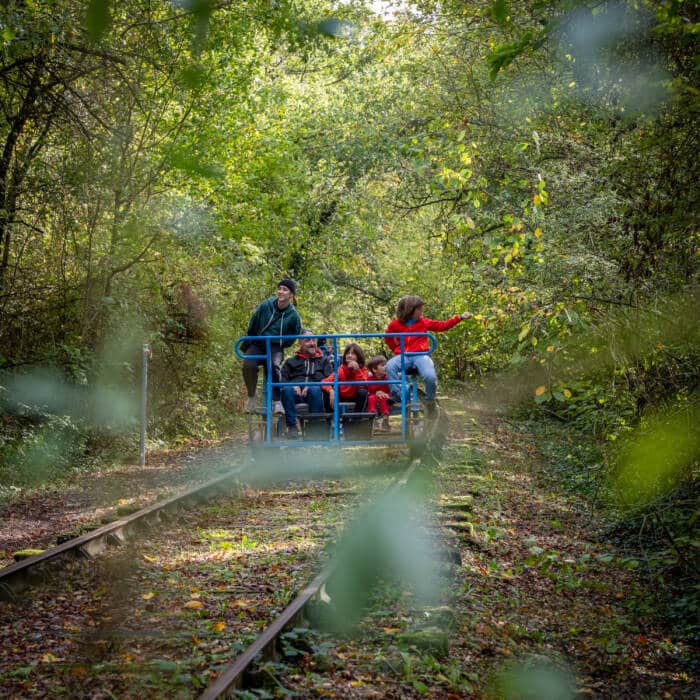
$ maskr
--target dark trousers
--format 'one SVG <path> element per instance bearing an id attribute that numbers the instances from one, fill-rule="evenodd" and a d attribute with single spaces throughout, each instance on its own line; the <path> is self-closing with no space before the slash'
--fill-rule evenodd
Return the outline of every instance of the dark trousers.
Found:
<path id="1" fill-rule="evenodd" d="M 255 396 L 258 378 L 258 367 L 262 365 L 265 369 L 267 379 L 266 359 L 246 359 L 243 361 L 242 374 L 246 385 L 248 397 Z M 278 345 L 271 344 L 272 382 L 281 382 L 281 366 L 283 358 L 283 349 Z M 252 343 L 246 348 L 245 355 L 266 355 L 266 347 L 264 343 Z M 280 399 L 280 387 L 272 387 L 272 400 L 276 401 Z"/>
<path id="2" fill-rule="evenodd" d="M 368 396 L 368 390 L 366 386 L 357 386 L 357 392 L 353 399 L 355 402 L 355 407 L 352 412 L 367 412 Z"/>

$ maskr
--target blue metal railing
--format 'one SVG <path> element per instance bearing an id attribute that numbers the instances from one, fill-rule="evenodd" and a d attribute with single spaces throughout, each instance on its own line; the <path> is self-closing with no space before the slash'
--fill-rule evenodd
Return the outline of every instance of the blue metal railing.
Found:
<path id="1" fill-rule="evenodd" d="M 243 336 L 237 339 L 235 346 L 236 355 L 241 359 L 256 360 L 265 360 L 265 384 L 266 436 L 265 443 L 272 445 L 272 402 L 273 388 L 287 386 L 291 384 L 295 386 L 333 386 L 334 395 L 331 443 L 340 442 L 340 403 L 339 386 L 366 385 L 380 383 L 400 385 L 401 408 L 401 431 L 402 441 L 406 441 L 407 431 L 407 398 L 411 397 L 410 405 L 417 405 L 417 377 L 413 376 L 410 384 L 407 383 L 406 368 L 406 357 L 431 354 L 437 348 L 437 340 L 433 334 L 425 332 L 410 332 L 406 333 L 374 333 L 265 336 Z M 338 381 L 337 363 L 341 355 L 338 351 L 338 339 L 383 338 L 394 337 L 399 338 L 399 343 L 401 362 L 401 371 L 400 378 L 395 380 L 384 379 L 379 382 L 375 379 L 364 381 Z M 334 382 L 272 382 L 272 345 L 281 345 L 282 341 L 309 338 L 332 340 L 334 363 Z M 422 351 L 405 351 L 406 337 L 425 337 L 430 343 L 428 350 Z M 266 351 L 264 355 L 246 354 L 239 348 L 243 342 L 264 343 Z"/>

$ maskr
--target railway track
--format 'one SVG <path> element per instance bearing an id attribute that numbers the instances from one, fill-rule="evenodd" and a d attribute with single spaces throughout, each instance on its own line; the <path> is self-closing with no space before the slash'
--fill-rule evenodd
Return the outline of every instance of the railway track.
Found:
<path id="1" fill-rule="evenodd" d="M 361 470 L 348 479 L 348 464 L 323 469 L 307 465 L 303 482 L 280 483 L 254 492 L 245 489 L 244 480 L 266 482 L 280 467 L 258 462 L 254 473 L 236 470 L 0 571 L 0 585 L 7 601 L 0 604 L 0 695 L 13 697 L 136 696 L 225 696 L 243 686 L 262 656 L 274 654 L 282 637 L 306 616 L 308 605 L 322 601 L 325 587 L 331 585 L 334 566 L 329 563 L 312 579 L 325 558 L 323 548 L 336 537 L 338 524 L 350 520 L 362 501 L 384 490 L 391 480 L 398 490 L 409 480 L 406 473 L 396 481 L 394 464 L 388 472 Z M 284 467 L 293 471 L 304 463 L 291 457 L 306 451 L 291 451 Z"/>
<path id="2" fill-rule="evenodd" d="M 308 624 L 307 606 L 312 603 L 323 605 L 331 600 L 325 590 L 339 566 L 338 560 L 334 559 L 323 568 L 284 609 L 241 654 L 222 670 L 219 676 L 200 696 L 200 700 L 214 700 L 221 697 L 227 697 L 234 691 L 244 686 L 246 681 L 246 673 L 249 677 L 251 668 L 263 658 L 274 658 L 281 635 L 298 624 Z M 401 476 L 393 482 L 384 495 L 388 499 L 406 486 L 418 467 L 418 460 L 415 460 Z"/>
<path id="3" fill-rule="evenodd" d="M 327 564 L 241 654 L 223 669 L 216 680 L 199 696 L 199 700 L 214 700 L 218 698 L 233 697 L 240 689 L 260 684 L 260 666 L 267 661 L 277 659 L 283 651 L 282 640 L 286 631 L 294 636 L 295 626 L 315 625 L 320 622 L 318 618 L 330 615 L 336 618 L 329 621 L 331 627 L 348 629 L 347 620 L 338 619 L 349 613 L 358 620 L 365 610 L 336 610 L 332 612 L 335 601 L 327 594 L 335 579 L 347 577 L 349 568 L 354 568 L 358 563 L 352 554 L 353 544 L 347 541 L 340 546 L 346 550 Z M 360 547 L 371 546 L 378 543 L 371 541 L 374 536 L 381 536 L 380 530 L 387 529 L 387 517 L 382 516 L 381 510 L 390 504 L 392 499 L 399 498 L 420 467 L 420 461 L 415 448 L 410 452 L 413 459 L 408 467 L 386 490 L 381 500 L 375 507 L 380 519 L 386 520 L 376 529 L 367 530 L 360 535 Z M 441 411 L 439 416 L 426 434 L 424 447 L 428 447 L 427 456 L 433 456 L 440 448 L 447 435 L 447 417 Z M 377 570 L 372 572 L 363 582 L 372 586 L 392 568 L 395 574 L 397 566 L 385 568 L 386 562 L 381 562 Z M 358 591 L 350 592 L 349 607 L 363 607 L 368 597 L 354 595 Z M 413 532 L 407 539 L 392 542 L 391 547 L 400 548 L 409 544 L 414 547 L 418 542 Z M 436 556 L 445 556 L 449 559 L 450 553 L 438 551 Z M 341 585 L 337 587 L 342 598 L 346 592 Z M 401 520 L 406 514 L 392 513 L 388 519 L 397 514 Z M 434 545 L 434 541 L 423 540 L 423 544 Z"/>
<path id="4" fill-rule="evenodd" d="M 337 524 L 346 521 L 367 495 L 364 489 L 381 490 L 395 472 L 395 466 L 387 473 L 362 471 L 351 478 L 277 483 L 274 489 L 244 490 L 239 469 L 158 505 L 152 506 L 7 569 L 4 584 L 9 599 L 0 605 L 0 695 L 9 697 L 111 695 L 156 697 L 197 695 L 209 682 L 212 671 L 235 656 L 308 580 Z M 314 469 L 317 478 L 329 470 Z"/>
<path id="5" fill-rule="evenodd" d="M 155 527 L 163 520 L 173 517 L 178 510 L 189 507 L 194 503 L 200 502 L 220 493 L 225 489 L 238 486 L 243 468 L 239 467 L 228 473 L 185 491 L 177 495 L 146 507 L 85 534 L 62 543 L 39 554 L 34 555 L 0 570 L 0 599 L 12 599 L 31 585 L 54 573 L 64 562 L 65 557 L 75 556 L 93 558 L 104 551 L 109 546 L 119 546 L 135 536 L 141 531 Z"/>

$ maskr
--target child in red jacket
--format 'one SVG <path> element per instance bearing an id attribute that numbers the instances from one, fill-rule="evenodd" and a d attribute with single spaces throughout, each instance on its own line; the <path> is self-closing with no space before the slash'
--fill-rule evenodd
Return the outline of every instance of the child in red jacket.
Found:
<path id="1" fill-rule="evenodd" d="M 338 368 L 338 382 L 349 381 L 366 381 L 368 377 L 368 371 L 366 367 L 364 354 L 360 346 L 354 343 L 349 343 L 343 353 L 342 362 Z M 366 385 L 340 385 L 338 390 L 340 401 L 355 401 L 354 412 L 365 412 L 367 405 L 368 392 Z M 331 383 L 329 387 L 324 386 L 323 390 L 328 392 L 331 409 L 335 400 L 335 393 L 332 383 L 335 378 L 335 372 L 322 380 Z"/>
<path id="2" fill-rule="evenodd" d="M 445 321 L 427 319 L 423 314 L 424 302 L 419 296 L 405 296 L 400 299 L 397 305 L 396 318 L 389 323 L 385 333 L 430 332 L 440 332 L 449 330 L 463 320 L 471 318 L 472 314 L 468 312 L 456 315 Z M 437 376 L 433 361 L 429 355 L 404 355 L 404 365 L 406 369 L 415 368 L 425 382 L 426 402 L 426 414 L 432 416 L 435 412 L 435 398 L 437 390 Z M 386 337 L 385 340 L 395 355 L 387 362 L 386 371 L 389 380 L 398 380 L 401 369 L 401 337 Z M 422 336 L 405 336 L 403 340 L 404 352 L 428 351 L 429 347 L 429 338 Z M 391 384 L 392 394 L 399 401 L 400 384 Z"/>
<path id="3" fill-rule="evenodd" d="M 391 391 L 389 385 L 385 383 L 387 377 L 386 370 L 387 359 L 382 355 L 378 355 L 371 358 L 367 364 L 369 372 L 369 379 L 378 382 L 368 385 L 368 403 L 367 408 L 368 412 L 376 414 L 381 417 L 381 421 L 377 420 L 375 424 L 375 430 L 385 431 L 389 429 L 388 419 L 390 412 Z"/>

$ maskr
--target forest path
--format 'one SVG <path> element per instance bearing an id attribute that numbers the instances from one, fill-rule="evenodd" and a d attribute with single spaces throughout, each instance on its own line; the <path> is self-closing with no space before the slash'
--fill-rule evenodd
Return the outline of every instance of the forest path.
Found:
<path id="1" fill-rule="evenodd" d="M 437 471 L 442 498 L 471 494 L 471 520 L 459 534 L 463 569 L 454 594 L 460 627 L 450 649 L 451 657 L 460 657 L 463 672 L 471 670 L 475 694 L 490 693 L 498 682 L 509 698 L 509 683 L 522 688 L 540 684 L 596 697 L 698 697 L 698 670 L 691 665 L 698 652 L 673 637 L 654 616 L 648 584 L 635 573 L 636 562 L 621 555 L 602 535 L 605 524 L 603 517 L 581 499 L 565 493 L 547 472 L 534 439 L 525 427 L 481 405 L 442 399 L 451 419 L 451 438 Z"/>

